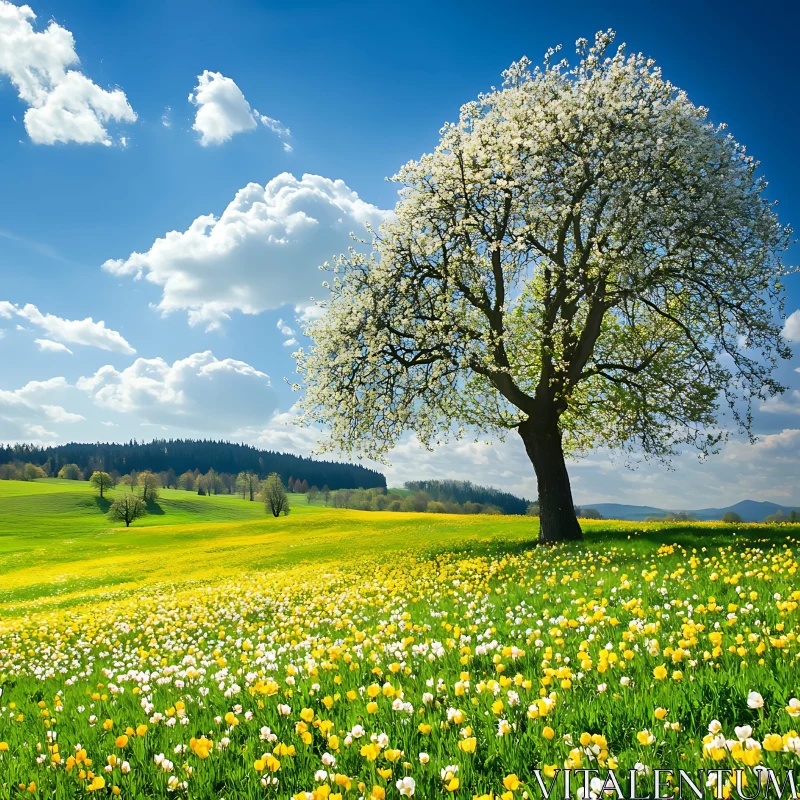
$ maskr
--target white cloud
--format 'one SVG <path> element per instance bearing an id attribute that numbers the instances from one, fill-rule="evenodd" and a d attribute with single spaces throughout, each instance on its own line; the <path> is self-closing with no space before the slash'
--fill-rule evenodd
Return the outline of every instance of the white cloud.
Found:
<path id="1" fill-rule="evenodd" d="M 4 318 L 9 319 L 16 313 L 16 307 L 11 303 L 7 301 L 0 301 L 0 317 Z"/>
<path id="2" fill-rule="evenodd" d="M 299 180 L 285 172 L 263 186 L 253 182 L 241 189 L 219 218 L 209 215 L 199 216 L 185 232 L 173 231 L 156 240 L 146 253 L 132 253 L 128 258 L 106 261 L 102 267 L 111 274 L 143 277 L 164 289 L 158 307 L 163 312 L 187 309 L 191 325 L 202 323 L 210 329 L 217 327 L 233 311 L 254 314 L 288 304 L 303 306 L 311 304 L 309 296 L 323 282 L 318 266 L 352 246 L 351 232 L 364 235 L 367 222 L 377 227 L 387 213 L 362 200 L 340 180 L 335 181 L 308 173 Z"/>
<path id="3" fill-rule="evenodd" d="M 193 128 L 200 134 L 200 143 L 204 146 L 220 144 L 229 140 L 237 133 L 248 132 L 257 128 L 259 122 L 282 138 L 290 136 L 290 131 L 277 120 L 261 114 L 250 106 L 243 93 L 234 81 L 218 72 L 205 71 L 198 78 L 198 84 L 187 99 L 198 108 Z M 162 118 L 162 122 L 169 127 L 169 123 Z"/>
<path id="4" fill-rule="evenodd" d="M 109 365 L 103 366 L 94 375 L 80 378 L 75 386 L 87 393 L 96 405 L 136 418 L 140 422 L 161 425 L 166 424 L 189 430 L 227 433 L 245 423 L 264 424 L 276 409 L 277 400 L 267 375 L 244 362 L 231 359 L 218 360 L 207 350 L 169 364 L 161 358 L 149 359 L 139 358 L 129 367 L 120 371 Z"/>
<path id="5" fill-rule="evenodd" d="M 79 414 L 68 412 L 62 407 L 55 405 L 43 404 L 41 408 L 52 422 L 59 423 L 72 423 L 85 420 L 85 417 Z"/>
<path id="6" fill-rule="evenodd" d="M 778 395 L 770 397 L 763 403 L 759 407 L 761 411 L 772 413 L 779 413 L 800 414 L 800 390 L 794 390 L 784 395 Z"/>
<path id="7" fill-rule="evenodd" d="M 800 309 L 795 311 L 787 318 L 782 332 L 785 339 L 789 341 L 796 341 L 800 342 Z"/>
<path id="8" fill-rule="evenodd" d="M 162 125 L 167 128 L 169 128 L 172 126 L 171 115 L 171 106 L 166 106 L 161 118 Z"/>
<path id="9" fill-rule="evenodd" d="M 136 352 L 120 333 L 112 329 L 107 328 L 104 321 L 94 322 L 91 317 L 81 320 L 68 320 L 49 314 L 42 314 L 35 305 L 27 304 L 23 307 L 16 306 L 6 301 L 0 301 L 0 311 L 9 316 L 13 313 L 45 331 L 50 339 L 35 339 L 41 350 L 72 352 L 57 343 L 79 344 L 131 355 Z M 18 330 L 26 330 L 22 326 L 18 325 Z"/>
<path id="10" fill-rule="evenodd" d="M 6 330 L 0 328 L 0 339 L 2 339 L 4 338 L 6 334 Z"/>
<path id="11" fill-rule="evenodd" d="M 283 341 L 283 346 L 288 347 L 296 345 L 297 341 L 294 337 L 295 332 L 283 319 L 279 319 L 277 323 L 277 327 L 281 334 L 290 338 Z"/>
<path id="12" fill-rule="evenodd" d="M 296 305 L 295 310 L 297 322 L 301 325 L 305 325 L 322 317 L 325 312 L 325 308 L 315 304 L 314 304 L 303 307 Z"/>
<path id="13" fill-rule="evenodd" d="M 52 144 L 56 142 L 99 143 L 109 145 L 113 142 L 105 126 L 111 121 L 134 122 L 137 118 L 122 89 L 104 90 L 76 69 L 67 69 L 79 63 L 72 33 L 51 20 L 46 30 L 36 33 L 32 23 L 37 17 L 28 5 L 18 6 L 4 0 L 0 0 L 0 74 L 6 75 L 17 90 L 20 99 L 29 106 L 24 116 L 25 127 L 32 141 L 38 144 Z"/>
<path id="14" fill-rule="evenodd" d="M 36 441 L 51 440 L 55 437 L 57 433 L 46 430 L 43 426 L 35 424 L 30 424 L 25 426 L 28 433 L 32 436 L 36 437 Z"/>
<path id="15" fill-rule="evenodd" d="M 72 355 L 73 351 L 66 347 L 64 344 L 47 339 L 36 338 L 35 342 L 39 347 L 40 351 L 45 352 L 65 352 Z"/>
<path id="16" fill-rule="evenodd" d="M 295 332 L 283 319 L 279 318 L 277 325 L 278 330 L 285 336 L 292 336 Z"/>
<path id="17" fill-rule="evenodd" d="M 57 405 L 52 402 L 67 395 L 71 388 L 64 377 L 57 377 L 42 381 L 31 381 L 17 390 L 0 390 L 0 441 L 25 441 L 39 444 L 52 443 L 57 435 L 43 426 L 55 423 L 72 423 L 84 420 L 83 416 L 66 411 L 61 405 Z"/>

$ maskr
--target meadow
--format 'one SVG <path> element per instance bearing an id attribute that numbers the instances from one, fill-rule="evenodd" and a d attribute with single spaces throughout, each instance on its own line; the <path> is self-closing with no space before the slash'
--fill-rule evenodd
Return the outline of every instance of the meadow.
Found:
<path id="1" fill-rule="evenodd" d="M 85 484 L 71 481 L 2 482 L 0 499 L 0 800 L 14 797 L 237 798 L 505 798 L 540 796 L 536 777 L 567 768 L 640 774 L 642 793 L 652 789 L 652 768 L 741 769 L 753 796 L 767 768 L 800 768 L 798 526 L 586 522 L 584 543 L 539 548 L 534 518 L 361 512 L 307 505 L 297 496 L 289 517 L 267 518 L 261 503 L 164 490 L 157 509 L 129 529 L 110 527 L 103 502 Z M 706 788 L 707 796 L 732 794 L 731 776 Z"/>

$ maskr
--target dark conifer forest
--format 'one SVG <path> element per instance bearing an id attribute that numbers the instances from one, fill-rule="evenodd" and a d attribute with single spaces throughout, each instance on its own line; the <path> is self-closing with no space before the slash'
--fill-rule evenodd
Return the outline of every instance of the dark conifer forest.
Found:
<path id="1" fill-rule="evenodd" d="M 162 439 L 145 443 L 134 440 L 124 444 L 112 443 L 73 443 L 47 447 L 19 444 L 0 447 L 0 465 L 17 461 L 43 466 L 49 462 L 49 474 L 55 475 L 65 464 L 76 464 L 83 471 L 99 470 L 124 474 L 149 470 L 156 472 L 172 470 L 177 474 L 195 470 L 202 472 L 212 469 L 219 473 L 255 472 L 262 478 L 273 472 L 277 472 L 285 483 L 292 477 L 320 487 L 326 485 L 331 489 L 386 488 L 386 477 L 377 471 L 353 464 L 312 459 L 290 454 L 258 449 L 249 445 L 222 441 L 179 439 Z"/>

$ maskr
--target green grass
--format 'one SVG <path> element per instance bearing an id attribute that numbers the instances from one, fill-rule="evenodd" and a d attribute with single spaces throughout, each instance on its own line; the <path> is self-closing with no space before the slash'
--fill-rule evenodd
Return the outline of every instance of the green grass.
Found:
<path id="1" fill-rule="evenodd" d="M 415 778 L 418 798 L 522 797 L 536 766 L 618 767 L 624 777 L 637 762 L 665 768 L 741 768 L 740 753 L 724 744 L 711 761 L 702 744 L 712 720 L 718 720 L 728 741 L 736 741 L 735 726 L 751 725 L 760 763 L 781 770 L 797 761 L 792 748 L 800 637 L 799 526 L 585 522 L 586 540 L 555 548 L 537 547 L 538 521 L 529 517 L 362 512 L 308 505 L 298 496 L 289 517 L 267 517 L 262 505 L 227 496 L 206 497 L 165 490 L 154 513 L 129 529 L 112 527 L 88 484 L 48 480 L 31 484 L 0 482 L 0 746 L 0 800 L 24 797 L 85 798 L 90 786 L 104 798 L 115 785 L 123 798 L 178 797 L 239 800 L 312 796 L 401 800 L 395 783 L 405 775 Z M 68 760 L 81 746 L 92 760 L 94 776 Z M 374 761 L 363 747 L 380 733 L 389 737 Z M 316 778 L 331 753 L 338 763 L 323 781 Z M 278 753 L 280 770 L 270 774 L 264 753 Z M 763 695 L 763 709 L 747 706 L 753 690 Z M 367 736 L 348 742 L 347 731 L 364 726 Z M 171 774 L 156 762 L 160 753 L 175 762 Z M 592 736 L 597 758 L 577 745 Z M 456 776 L 440 777 L 448 764 L 459 766 Z M 54 729 L 60 752 L 47 750 Z M 196 749 L 200 736 L 215 742 Z"/>

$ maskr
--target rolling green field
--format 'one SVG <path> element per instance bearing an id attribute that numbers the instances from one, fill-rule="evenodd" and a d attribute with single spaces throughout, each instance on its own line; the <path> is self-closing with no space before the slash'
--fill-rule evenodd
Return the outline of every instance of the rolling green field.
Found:
<path id="1" fill-rule="evenodd" d="M 260 503 L 165 490 L 152 513 L 129 529 L 112 527 L 89 484 L 65 481 L 1 482 L 0 503 L 0 800 L 25 796 L 68 798 L 99 796 L 328 800 L 443 797 L 515 800 L 539 795 L 534 769 L 549 777 L 564 769 L 616 770 L 623 785 L 633 768 L 640 794 L 653 788 L 647 768 L 740 769 L 751 787 L 759 784 L 762 767 L 784 770 L 800 760 L 798 526 L 585 522 L 586 541 L 553 548 L 536 547 L 537 520 L 523 517 L 363 512 L 309 506 L 297 495 L 289 517 L 271 518 Z M 724 780 L 721 798 L 731 794 L 731 779 Z"/>

